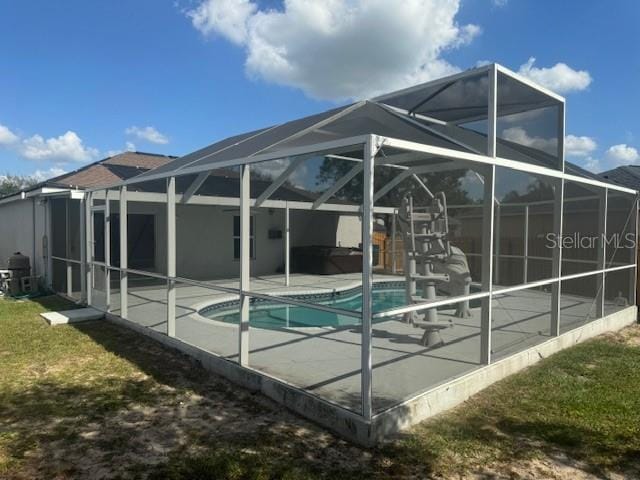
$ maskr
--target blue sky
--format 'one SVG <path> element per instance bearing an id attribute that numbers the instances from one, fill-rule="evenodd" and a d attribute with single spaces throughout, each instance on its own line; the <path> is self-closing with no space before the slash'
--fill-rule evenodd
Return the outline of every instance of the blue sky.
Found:
<path id="1" fill-rule="evenodd" d="M 125 149 L 181 155 L 230 135 L 320 111 L 356 97 L 470 67 L 481 61 L 496 61 L 516 70 L 534 56 L 533 73 L 553 85 L 561 85 L 567 100 L 567 133 L 575 136 L 570 160 L 599 170 L 626 163 L 640 163 L 640 124 L 637 113 L 640 102 L 640 56 L 637 52 L 640 3 L 633 0 L 611 2 L 507 0 L 410 0 L 405 3 L 379 0 L 345 2 L 332 0 L 332 9 L 300 0 L 254 3 L 249 0 L 146 0 L 116 1 L 58 0 L 0 0 L 0 173 L 51 175 Z M 387 29 L 382 22 L 395 25 Z"/>

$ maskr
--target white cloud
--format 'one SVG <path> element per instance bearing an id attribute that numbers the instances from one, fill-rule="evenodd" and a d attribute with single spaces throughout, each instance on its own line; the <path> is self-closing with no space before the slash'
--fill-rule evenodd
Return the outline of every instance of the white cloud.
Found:
<path id="1" fill-rule="evenodd" d="M 16 143 L 20 138 L 6 126 L 0 124 L 0 145 L 8 145 Z"/>
<path id="2" fill-rule="evenodd" d="M 68 173 L 64 169 L 58 166 L 54 166 L 46 170 L 37 170 L 30 176 L 35 179 L 39 182 L 41 182 L 50 178 L 56 177 Z"/>
<path id="3" fill-rule="evenodd" d="M 502 138 L 515 143 L 533 148 L 544 151 L 551 154 L 555 154 L 557 147 L 557 138 L 548 138 L 550 139 L 534 136 L 530 136 L 524 128 L 520 127 L 511 127 L 503 130 L 502 133 Z"/>
<path id="4" fill-rule="evenodd" d="M 596 150 L 597 146 L 596 142 L 591 137 L 583 136 L 577 136 L 569 134 L 565 138 L 565 152 L 567 156 L 586 157 Z"/>
<path id="5" fill-rule="evenodd" d="M 195 9 L 186 13 L 192 20 L 193 25 L 205 35 L 209 35 L 217 33 L 236 44 L 240 45 L 244 44 L 247 38 L 247 20 L 257 11 L 257 6 L 249 0 L 219 0 L 215 1 L 206 1 L 202 3 Z"/>
<path id="6" fill-rule="evenodd" d="M 600 160 L 592 157 L 588 156 L 580 162 L 581 166 L 586 169 L 593 172 L 598 173 L 603 170 Z"/>
<path id="7" fill-rule="evenodd" d="M 143 140 L 156 144 L 167 144 L 169 141 L 167 137 L 152 126 L 143 127 L 131 126 L 126 129 L 125 132 L 127 135 L 131 135 Z"/>
<path id="8" fill-rule="evenodd" d="M 45 161 L 45 160 L 70 161 L 84 162 L 92 160 L 98 156 L 98 150 L 94 148 L 85 147 L 80 137 L 74 131 L 69 131 L 58 137 L 54 137 L 45 139 L 40 135 L 35 135 L 23 140 L 20 146 L 20 154 L 27 159 Z"/>
<path id="9" fill-rule="evenodd" d="M 459 71 L 459 69 L 442 58 L 443 52 L 469 43 L 479 34 L 480 28 L 475 25 L 458 25 L 455 18 L 460 6 L 459 0 L 409 0 L 399 3 L 382 0 L 329 0 L 321 2 L 306 0 L 285 0 L 283 9 L 260 10 L 256 3 L 246 0 L 204 0 L 198 7 L 187 13 L 195 27 L 205 35 L 219 35 L 246 49 L 246 70 L 249 75 L 274 83 L 296 87 L 317 98 L 330 99 L 361 98 L 400 88 Z"/>
<path id="10" fill-rule="evenodd" d="M 586 89 L 592 83 L 592 78 L 588 71 L 582 70 L 575 70 L 564 63 L 558 63 L 552 67 L 545 68 L 533 67 L 536 60 L 534 57 L 530 57 L 528 61 L 519 68 L 518 73 L 547 88 L 558 93 L 567 93 Z"/>
<path id="11" fill-rule="evenodd" d="M 637 149 L 626 144 L 619 144 L 610 147 L 606 152 L 606 156 L 608 160 L 615 164 L 615 166 L 626 164 L 634 163 L 640 161 L 640 154 Z"/>

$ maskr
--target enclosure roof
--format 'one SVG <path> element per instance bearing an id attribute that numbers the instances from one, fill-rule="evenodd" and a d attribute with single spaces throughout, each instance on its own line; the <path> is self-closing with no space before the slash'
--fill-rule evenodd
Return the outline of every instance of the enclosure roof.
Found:
<path id="1" fill-rule="evenodd" d="M 501 76 L 510 81 L 503 86 L 499 101 L 502 116 L 564 102 L 563 98 L 538 86 L 498 65 L 487 65 L 375 98 L 339 107 L 313 115 L 227 138 L 167 163 L 140 178 L 166 176 L 218 168 L 221 162 L 236 161 L 297 147 L 304 147 L 366 135 L 377 135 L 470 153 L 486 154 L 486 134 L 459 125 L 487 117 L 488 87 L 488 71 L 495 67 Z M 502 151 L 509 153 L 509 158 L 525 162 L 546 163 L 537 152 L 535 159 L 531 151 L 521 146 L 499 139 Z M 557 159 L 549 157 L 548 166 L 557 168 Z"/>
<path id="2" fill-rule="evenodd" d="M 392 137 L 467 152 L 474 151 L 447 139 L 445 135 L 432 129 L 427 125 L 396 112 L 377 102 L 363 101 L 310 116 L 225 139 L 175 160 L 153 171 L 154 176 L 164 173 L 179 174 L 182 169 L 197 167 L 203 170 L 210 166 L 213 170 L 222 161 L 249 158 L 260 154 L 277 152 L 288 148 L 305 146 L 359 136 L 373 134 Z"/>

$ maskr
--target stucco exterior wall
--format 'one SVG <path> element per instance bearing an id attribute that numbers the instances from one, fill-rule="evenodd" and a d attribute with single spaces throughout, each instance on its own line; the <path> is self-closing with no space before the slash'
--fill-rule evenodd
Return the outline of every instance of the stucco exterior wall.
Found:
<path id="1" fill-rule="evenodd" d="M 182 277 L 200 280 L 239 277 L 239 261 L 234 259 L 233 240 L 233 217 L 238 215 L 238 209 L 219 206 L 177 205 L 176 212 L 177 275 Z M 290 210 L 290 235 L 291 247 L 314 245 L 336 245 L 357 247 L 361 241 L 361 227 L 359 216 L 341 216 L 328 212 L 317 212 Z M 255 223 L 255 258 L 251 263 L 251 276 L 257 276 L 273 274 L 284 270 L 285 212 L 281 209 L 260 209 L 251 213 Z M 165 230 L 158 228 L 159 237 L 156 243 L 166 249 L 164 234 Z M 281 238 L 269 238 L 269 230 L 282 232 Z"/>
<path id="2" fill-rule="evenodd" d="M 30 257 L 33 274 L 44 277 L 47 271 L 47 264 L 44 254 L 43 243 L 46 232 L 47 204 L 38 199 L 27 198 L 0 205 L 0 269 L 6 268 L 8 259 L 14 252 L 19 252 Z"/>

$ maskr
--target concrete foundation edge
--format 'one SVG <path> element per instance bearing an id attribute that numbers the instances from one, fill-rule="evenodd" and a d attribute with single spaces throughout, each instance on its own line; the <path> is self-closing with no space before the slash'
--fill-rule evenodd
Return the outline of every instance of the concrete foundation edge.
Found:
<path id="1" fill-rule="evenodd" d="M 638 309 L 634 306 L 602 318 L 490 365 L 479 368 L 465 375 L 430 390 L 374 416 L 371 423 L 355 413 L 325 401 L 284 382 L 274 379 L 176 339 L 111 314 L 104 315 L 107 320 L 138 332 L 194 358 L 206 369 L 223 376 L 233 382 L 252 391 L 261 393 L 304 417 L 353 442 L 365 446 L 372 446 L 389 436 L 457 405 L 492 384 L 531 365 L 559 351 L 606 332 L 615 331 L 636 322 Z"/>
<path id="2" fill-rule="evenodd" d="M 482 367 L 467 374 L 430 390 L 374 416 L 371 431 L 374 443 L 382 440 L 386 437 L 460 404 L 492 384 L 528 367 L 553 354 L 604 333 L 616 331 L 637 321 L 637 307 L 633 306 L 609 315 L 518 353 L 487 366 Z"/>

